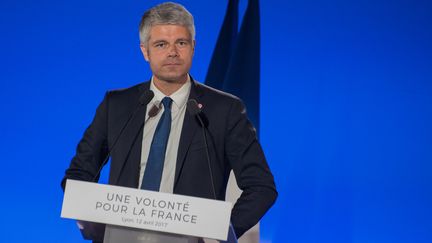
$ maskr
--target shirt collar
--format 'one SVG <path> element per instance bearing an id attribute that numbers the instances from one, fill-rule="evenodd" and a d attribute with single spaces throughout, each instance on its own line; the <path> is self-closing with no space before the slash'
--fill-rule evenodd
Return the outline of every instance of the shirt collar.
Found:
<path id="1" fill-rule="evenodd" d="M 175 110 L 180 110 L 186 103 L 190 93 L 191 84 L 191 80 L 189 74 L 187 80 L 182 86 L 182 87 L 169 96 L 173 101 L 174 106 L 171 107 Z M 154 91 L 154 96 L 151 102 L 149 102 L 156 105 L 160 105 L 159 104 L 163 98 L 167 96 L 160 91 L 154 84 L 154 82 L 153 77 L 152 77 L 150 85 L 150 90 Z"/>

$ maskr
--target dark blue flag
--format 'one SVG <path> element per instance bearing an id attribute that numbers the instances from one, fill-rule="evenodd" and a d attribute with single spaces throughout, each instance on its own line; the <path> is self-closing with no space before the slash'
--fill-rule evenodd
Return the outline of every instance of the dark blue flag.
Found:
<path id="1" fill-rule="evenodd" d="M 223 24 L 219 34 L 209 67 L 205 81 L 206 84 L 222 91 L 223 85 L 228 68 L 235 45 L 238 33 L 238 8 L 239 0 L 230 0 L 228 4 L 227 10 L 225 15 Z"/>
<path id="2" fill-rule="evenodd" d="M 260 25 L 259 0 L 250 0 L 247 7 L 240 30 L 236 35 L 237 29 L 238 24 L 237 20 L 238 16 L 238 0 L 230 0 L 222 28 L 220 32 L 207 75 L 206 80 L 206 84 L 233 94 L 241 98 L 246 104 L 249 117 L 257 129 L 259 129 L 260 79 Z"/>

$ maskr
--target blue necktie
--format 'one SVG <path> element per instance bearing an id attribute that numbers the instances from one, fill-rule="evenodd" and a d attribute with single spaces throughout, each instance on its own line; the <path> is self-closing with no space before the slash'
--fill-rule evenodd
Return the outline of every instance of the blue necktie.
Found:
<path id="1" fill-rule="evenodd" d="M 141 186 L 141 189 L 156 191 L 159 191 L 162 174 L 164 165 L 165 155 L 166 149 L 171 127 L 171 109 L 172 99 L 168 97 L 162 99 L 162 103 L 164 107 L 164 111 L 159 121 L 154 134 L 145 170 Z"/>

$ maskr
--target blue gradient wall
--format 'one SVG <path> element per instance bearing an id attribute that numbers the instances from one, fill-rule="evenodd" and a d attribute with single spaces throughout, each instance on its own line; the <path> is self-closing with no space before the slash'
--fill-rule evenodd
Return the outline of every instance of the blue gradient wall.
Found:
<path id="1" fill-rule="evenodd" d="M 261 139 L 280 192 L 279 200 L 262 221 L 261 236 L 263 242 L 432 242 L 432 54 L 432 4 L 428 1 L 336 1 L 261 1 L 262 36 Z M 137 28 L 142 12 L 159 1 L 31 1 L 17 0 L 0 2 L 0 68 L 1 188 L 0 207 L 1 213 L 0 242 L 83 242 L 73 221 L 60 219 L 62 193 L 59 184 L 77 143 L 107 89 L 126 87 L 148 79 L 150 72 L 139 51 Z M 196 79 L 203 80 L 224 14 L 226 1 L 180 1 L 194 14 L 197 27 L 197 46 L 192 72 Z"/>

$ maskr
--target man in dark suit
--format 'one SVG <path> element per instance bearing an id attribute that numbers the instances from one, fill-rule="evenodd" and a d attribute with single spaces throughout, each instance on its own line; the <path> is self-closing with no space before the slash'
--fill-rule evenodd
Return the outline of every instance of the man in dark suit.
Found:
<path id="1" fill-rule="evenodd" d="M 195 82 L 189 75 L 195 44 L 195 30 L 192 16 L 182 5 L 171 3 L 162 3 L 144 13 L 140 26 L 141 50 L 153 73 L 151 81 L 125 89 L 108 92 L 97 110 L 94 118 L 78 145 L 76 153 L 62 182 L 63 189 L 66 179 L 73 179 L 89 181 L 97 179 L 105 158 L 110 151 L 111 161 L 109 184 L 128 187 L 148 189 L 147 183 L 157 186 L 154 190 L 213 199 L 224 200 L 230 171 L 233 169 L 238 186 L 243 191 L 232 210 L 231 221 L 238 237 L 258 222 L 275 201 L 277 194 L 274 181 L 257 138 L 255 130 L 247 117 L 243 103 L 236 97 Z M 160 141 L 163 119 L 170 121 L 163 141 L 163 156 L 156 156 L 155 140 Z M 151 89 L 155 95 L 148 104 L 140 105 L 140 96 Z M 189 112 L 188 101 L 194 100 L 199 113 Z M 156 110 L 156 115 L 148 113 L 152 110 Z M 207 150 L 211 159 L 207 159 Z"/>

